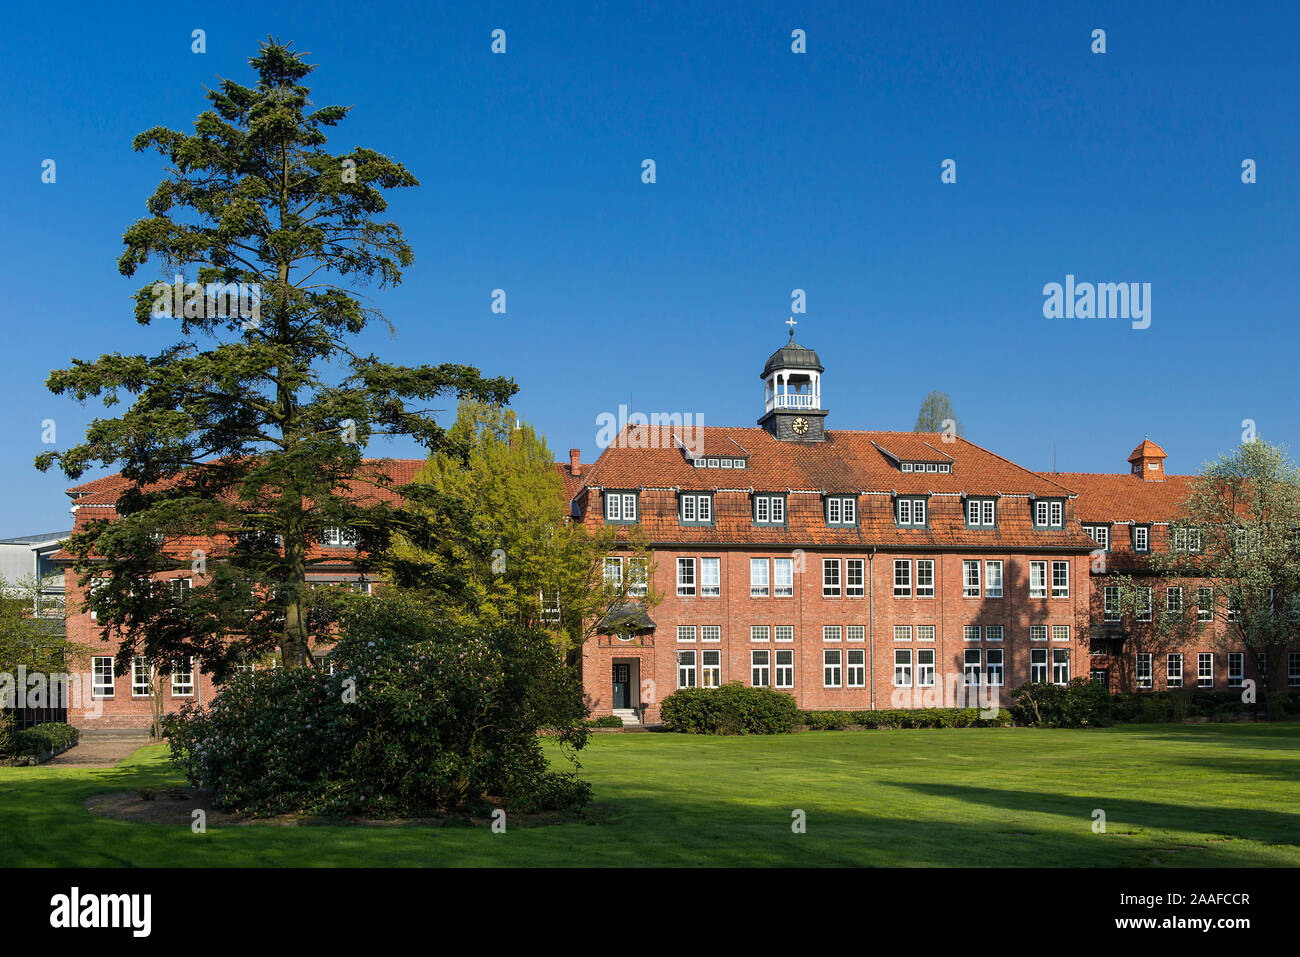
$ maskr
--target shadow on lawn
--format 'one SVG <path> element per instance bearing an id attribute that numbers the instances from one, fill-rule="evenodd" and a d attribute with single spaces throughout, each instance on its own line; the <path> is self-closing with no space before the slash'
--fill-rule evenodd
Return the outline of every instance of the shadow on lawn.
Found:
<path id="1" fill-rule="evenodd" d="M 1165 830 L 1186 830 L 1296 847 L 1300 836 L 1300 814 L 1242 808 L 1193 806 L 1109 797 L 1085 797 L 1037 791 L 1030 793 L 965 785 L 900 782 L 886 783 L 930 796 L 1001 808 L 1010 811 L 1076 816 L 1083 822 L 1090 822 L 1093 810 L 1099 808 L 1105 812 L 1109 827 L 1113 830 L 1128 826 Z"/>

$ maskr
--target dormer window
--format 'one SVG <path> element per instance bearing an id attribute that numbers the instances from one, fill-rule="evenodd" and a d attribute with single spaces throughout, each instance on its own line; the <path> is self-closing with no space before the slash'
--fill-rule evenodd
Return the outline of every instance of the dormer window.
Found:
<path id="1" fill-rule="evenodd" d="M 968 528 L 996 528 L 996 500 L 992 498 L 978 498 L 972 497 L 966 499 L 966 523 Z"/>
<path id="2" fill-rule="evenodd" d="M 337 547 L 344 548 L 357 546 L 359 538 L 356 530 L 352 528 L 327 526 L 323 530 L 321 538 L 321 544 L 330 547 Z"/>
<path id="3" fill-rule="evenodd" d="M 636 522 L 638 513 L 638 497 L 636 492 L 625 492 L 607 491 L 604 494 L 605 516 L 606 522 L 627 524 Z"/>
<path id="4" fill-rule="evenodd" d="M 712 495 L 708 493 L 682 493 L 680 496 L 679 517 L 682 524 L 712 524 L 713 519 L 712 502 Z"/>
<path id="5" fill-rule="evenodd" d="M 786 503 L 784 495 L 768 494 L 754 494 L 754 520 L 756 524 L 769 525 L 784 525 L 786 520 Z"/>
<path id="6" fill-rule="evenodd" d="M 1143 553 L 1149 552 L 1150 548 L 1150 527 L 1146 525 L 1134 525 L 1132 531 L 1132 542 L 1134 552 Z"/>
<path id="7" fill-rule="evenodd" d="M 1110 527 L 1108 524 L 1102 525 L 1097 525 L 1085 524 L 1083 527 L 1085 532 L 1090 535 L 1102 550 L 1110 551 Z"/>
<path id="8" fill-rule="evenodd" d="M 1034 526 L 1039 529 L 1054 528 L 1063 528 L 1064 501 L 1057 499 L 1037 499 L 1034 503 Z"/>
<path id="9" fill-rule="evenodd" d="M 826 500 L 826 521 L 828 525 L 839 526 L 853 526 L 857 525 L 856 508 L 856 498 L 852 496 L 828 496 Z"/>
<path id="10" fill-rule="evenodd" d="M 926 510 L 927 500 L 923 497 L 899 497 L 896 501 L 896 524 L 901 527 L 926 527 Z"/>
<path id="11" fill-rule="evenodd" d="M 951 463 L 947 462 L 900 462 L 899 468 L 901 472 L 918 473 L 934 473 L 951 474 Z"/>

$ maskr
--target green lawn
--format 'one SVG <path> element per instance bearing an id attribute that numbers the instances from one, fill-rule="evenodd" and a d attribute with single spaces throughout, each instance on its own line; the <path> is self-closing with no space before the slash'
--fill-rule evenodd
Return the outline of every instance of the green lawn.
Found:
<path id="1" fill-rule="evenodd" d="M 1300 864 L 1300 724 L 1125 727 L 1100 731 L 1007 729 L 823 732 L 764 738 L 708 738 L 662 734 L 595 735 L 582 760 L 598 804 L 611 808 L 600 822 L 509 829 L 499 836 L 482 827 L 226 827 L 195 836 L 186 828 L 126 823 L 93 817 L 81 805 L 88 794 L 182 782 L 158 747 L 145 748 L 116 769 L 0 768 L 0 865 L 119 866 L 379 865 L 835 865 L 1294 866 Z M 1092 833 L 1092 812 L 1099 807 L 1106 813 L 1107 834 Z M 807 833 L 791 833 L 791 811 L 806 811 Z"/>

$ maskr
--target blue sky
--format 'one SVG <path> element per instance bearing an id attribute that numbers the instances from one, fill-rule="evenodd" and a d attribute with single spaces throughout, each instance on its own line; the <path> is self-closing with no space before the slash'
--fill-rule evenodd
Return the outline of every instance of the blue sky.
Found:
<path id="1" fill-rule="evenodd" d="M 136 327 L 129 312 L 134 281 L 116 274 L 122 235 L 163 173 L 159 156 L 131 152 L 131 137 L 154 124 L 189 130 L 218 74 L 251 82 L 247 59 L 272 32 L 312 55 L 314 101 L 355 107 L 332 141 L 338 152 L 363 144 L 403 161 L 423 185 L 391 196 L 390 217 L 402 225 L 417 257 L 400 288 L 372 293 L 398 330 L 368 334 L 362 346 L 397 361 L 465 362 L 520 383 L 516 406 L 561 456 L 573 445 L 595 458 L 598 415 L 630 402 L 632 410 L 702 414 L 705 424 L 752 424 L 762 412 L 761 364 L 784 341 L 792 289 L 807 290 L 797 338 L 822 354 L 828 428 L 909 429 L 928 390 L 948 391 L 970 439 L 1033 469 L 1073 471 L 1118 471 L 1146 433 L 1168 450 L 1170 471 L 1186 472 L 1241 441 L 1242 419 L 1255 419 L 1261 436 L 1296 448 L 1295 328 L 1300 164 L 1295 5 L 994 3 L 823 4 L 484 4 L 465 9 L 379 3 L 263 3 L 67 5 L 14 10 L 0 39 L 3 196 L 4 336 L 0 374 L 0 537 L 67 527 L 66 479 L 34 471 L 44 419 L 56 420 L 58 447 L 70 446 L 100 409 L 50 395 L 42 385 L 50 370 L 107 352 L 155 352 L 175 339 L 171 326 Z M 1042 286 L 1070 274 L 1082 281 L 1151 283 L 1151 327 L 1141 331 L 1120 320 L 1044 319 Z M 506 30 L 507 54 L 489 52 L 492 29 Z M 494 288 L 507 290 L 507 315 L 490 312 Z M 192 29 L 206 29 L 207 53 L 190 52 Z M 1242 159 L 1256 160 L 1258 183 L 1241 183 Z M 944 159 L 957 160 L 957 183 L 940 183 Z M 791 53 L 793 29 L 806 30 L 808 53 Z M 641 183 L 642 159 L 655 159 L 657 183 Z M 1106 54 L 1090 52 L 1093 29 L 1106 30 Z M 56 159 L 57 182 L 41 183 L 43 159 Z M 420 455 L 414 445 L 394 444 L 376 454 Z"/>

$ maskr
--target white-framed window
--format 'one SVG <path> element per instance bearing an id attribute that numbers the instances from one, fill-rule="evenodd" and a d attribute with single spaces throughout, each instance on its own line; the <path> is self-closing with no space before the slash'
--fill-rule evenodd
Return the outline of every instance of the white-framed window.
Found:
<path id="1" fill-rule="evenodd" d="M 1174 688 L 1178 688 L 1182 687 L 1183 679 L 1183 657 L 1181 653 L 1169 653 L 1167 656 L 1167 687 Z"/>
<path id="2" fill-rule="evenodd" d="M 703 625 L 700 630 L 701 642 L 720 642 L 721 638 L 721 627 L 717 625 Z"/>
<path id="3" fill-rule="evenodd" d="M 705 688 L 717 688 L 721 686 L 721 652 L 717 650 L 706 650 L 701 653 L 701 686 Z"/>
<path id="4" fill-rule="evenodd" d="M 793 597 L 793 559 L 787 558 L 775 558 L 773 562 L 774 566 L 774 588 L 773 593 L 775 597 Z"/>
<path id="5" fill-rule="evenodd" d="M 984 562 L 985 570 L 985 598 L 1001 598 L 1003 594 L 1003 564 L 1001 560 L 989 560 Z"/>
<path id="6" fill-rule="evenodd" d="M 977 625 L 965 625 L 963 628 L 963 640 L 969 642 L 977 642 L 981 640 L 981 626 Z"/>
<path id="7" fill-rule="evenodd" d="M 1034 519 L 1035 525 L 1042 527 L 1046 527 L 1048 523 L 1048 502 L 1043 500 L 1039 500 L 1035 502 L 1035 515 Z"/>
<path id="8" fill-rule="evenodd" d="M 684 493 L 680 497 L 680 520 L 687 524 L 706 524 L 712 522 L 712 499 L 710 494 Z"/>
<path id="9" fill-rule="evenodd" d="M 194 692 L 194 660 L 191 656 L 173 662 L 171 677 L 171 692 L 173 696 L 182 697 L 192 696 Z"/>
<path id="10" fill-rule="evenodd" d="M 1144 525 L 1133 525 L 1132 539 L 1134 551 L 1141 553 L 1148 552 L 1150 548 L 1149 533 L 1149 527 Z"/>
<path id="11" fill-rule="evenodd" d="M 1002 642 L 1004 635 L 1004 626 L 1000 625 L 986 625 L 984 628 L 984 640 L 988 642 Z"/>
<path id="12" fill-rule="evenodd" d="M 780 525 L 785 524 L 785 497 L 778 495 L 754 495 L 754 519 L 756 524 L 767 524 Z"/>
<path id="13" fill-rule="evenodd" d="M 850 526 L 856 524 L 856 499 L 848 496 L 831 496 L 826 499 L 826 513 L 828 525 L 843 525 Z"/>
<path id="14" fill-rule="evenodd" d="M 766 625 L 751 625 L 751 642 L 766 642 L 770 640 L 770 626 Z"/>
<path id="15" fill-rule="evenodd" d="M 677 584 L 676 591 L 678 596 L 695 596 L 697 591 L 696 576 L 696 560 L 692 557 L 687 558 L 679 557 L 676 562 L 677 574 Z"/>
<path id="16" fill-rule="evenodd" d="M 893 630 L 895 642 L 911 642 L 912 638 L 912 625 L 895 625 Z"/>
<path id="17" fill-rule="evenodd" d="M 92 660 L 92 698 L 105 699 L 114 697 L 115 689 L 114 672 L 113 674 L 114 659 L 110 656 L 94 656 Z"/>
<path id="18" fill-rule="evenodd" d="M 792 625 L 778 625 L 774 629 L 775 633 L 774 637 L 777 642 L 792 642 L 794 637 L 794 630 Z"/>
<path id="19" fill-rule="evenodd" d="M 982 660 L 982 651 L 977 648 L 969 648 L 964 651 L 963 664 L 963 672 L 964 684 L 968 686 L 978 686 L 981 682 Z"/>
<path id="20" fill-rule="evenodd" d="M 845 575 L 845 591 L 846 597 L 863 597 L 865 593 L 865 559 L 848 558 L 846 562 Z"/>
<path id="21" fill-rule="evenodd" d="M 646 596 L 648 588 L 648 559 L 643 557 L 633 557 L 628 559 L 628 594 L 634 596 Z"/>
<path id="22" fill-rule="evenodd" d="M 1048 638 L 1047 625 L 1038 624 L 1030 626 L 1030 641 L 1041 641 L 1046 642 Z"/>
<path id="23" fill-rule="evenodd" d="M 1091 536 L 1101 549 L 1109 551 L 1110 539 L 1110 525 L 1083 525 L 1084 531 Z"/>
<path id="24" fill-rule="evenodd" d="M 637 493 L 604 492 L 604 496 L 606 521 L 612 522 L 631 523 L 637 521 Z"/>
<path id="25" fill-rule="evenodd" d="M 1052 598 L 1064 598 L 1069 597 L 1069 561 L 1052 561 Z"/>
<path id="26" fill-rule="evenodd" d="M 934 560 L 928 559 L 917 559 L 916 564 L 916 597 L 921 598 L 933 598 L 935 594 L 934 567 Z"/>
<path id="27" fill-rule="evenodd" d="M 823 642 L 837 642 L 841 641 L 842 635 L 842 627 L 838 625 L 825 625 L 823 628 Z"/>
<path id="28" fill-rule="evenodd" d="M 1046 682 L 1048 678 L 1048 648 L 1030 649 L 1030 682 Z"/>
<path id="29" fill-rule="evenodd" d="M 1121 620 L 1119 586 L 1108 585 L 1103 588 L 1103 604 L 1104 620 L 1108 622 L 1116 622 Z"/>
<path id="30" fill-rule="evenodd" d="M 1202 652 L 1198 654 L 1198 687 L 1205 688 L 1212 688 L 1214 685 L 1214 670 L 1213 665 L 1214 657 L 1213 653 Z"/>
<path id="31" fill-rule="evenodd" d="M 935 658 L 935 651 L 931 649 L 918 649 L 916 654 L 917 666 L 917 687 L 934 687 L 936 679 Z"/>
<path id="32" fill-rule="evenodd" d="M 1050 518 L 1049 523 L 1051 527 L 1062 527 L 1063 523 L 1063 503 L 1059 501 L 1052 501 L 1050 504 Z"/>
<path id="33" fill-rule="evenodd" d="M 355 528 L 327 526 L 323 530 L 321 540 L 322 545 L 330 547 L 356 547 L 360 538 Z"/>
<path id="34" fill-rule="evenodd" d="M 847 664 L 846 683 L 847 687 L 865 687 L 865 651 L 860 649 L 848 649 L 847 654 Z"/>
<path id="35" fill-rule="evenodd" d="M 963 560 L 963 597 L 980 597 L 980 562 L 976 560 Z"/>
<path id="36" fill-rule="evenodd" d="M 1228 679 L 1227 683 L 1229 688 L 1241 687 L 1243 685 L 1244 673 L 1244 653 L 1238 652 L 1230 652 L 1228 655 Z"/>
<path id="37" fill-rule="evenodd" d="M 1136 686 L 1140 689 L 1150 689 L 1153 685 L 1152 675 L 1153 661 L 1153 653 L 1138 653 L 1136 657 Z"/>
<path id="38" fill-rule="evenodd" d="M 917 641 L 925 641 L 932 642 L 935 640 L 936 626 L 932 625 L 916 625 L 916 637 Z"/>
<path id="39" fill-rule="evenodd" d="M 770 665 L 770 652 L 766 650 L 756 650 L 751 652 L 751 683 L 753 687 L 767 687 L 771 684 Z"/>
<path id="40" fill-rule="evenodd" d="M 911 597 L 911 560 L 894 560 L 894 597 Z"/>
<path id="41" fill-rule="evenodd" d="M 1143 586 L 1136 589 L 1136 621 L 1141 622 L 1151 622 L 1153 618 L 1153 587 Z"/>
<path id="42" fill-rule="evenodd" d="M 1288 687 L 1300 687 L 1300 653 L 1290 652 L 1288 655 Z"/>
<path id="43" fill-rule="evenodd" d="M 846 628 L 846 639 L 850 642 L 861 642 L 865 640 L 865 626 L 861 625 L 848 625 Z"/>
<path id="44" fill-rule="evenodd" d="M 604 581 L 606 585 L 621 590 L 623 577 L 623 566 L 622 559 L 617 557 L 605 557 L 604 562 L 603 571 Z"/>
<path id="45" fill-rule="evenodd" d="M 1052 651 L 1053 671 L 1053 683 L 1060 685 L 1068 685 L 1070 678 L 1070 654 L 1068 650 L 1057 648 Z"/>
<path id="46" fill-rule="evenodd" d="M 1213 617 L 1214 591 L 1212 587 L 1203 587 L 1198 587 L 1197 596 L 1197 617 L 1198 621 L 1210 621 Z"/>
<path id="47" fill-rule="evenodd" d="M 1194 553 L 1201 551 L 1201 532 L 1199 528 L 1187 528 L 1176 528 L 1172 530 L 1172 547 L 1174 551 L 1190 552 Z"/>
<path id="48" fill-rule="evenodd" d="M 768 559 L 750 559 L 751 597 L 768 597 L 770 593 L 770 564 Z"/>
<path id="49" fill-rule="evenodd" d="M 842 652 L 838 649 L 824 649 L 823 654 L 824 676 L 824 686 L 830 688 L 837 688 L 842 686 Z"/>
<path id="50" fill-rule="evenodd" d="M 132 660 L 131 685 L 131 694 L 133 698 L 147 697 L 151 694 L 152 688 L 153 669 L 149 666 L 145 657 L 136 655 Z"/>
<path id="51" fill-rule="evenodd" d="M 1031 598 L 1047 598 L 1047 561 L 1030 561 L 1030 576 L 1029 589 Z"/>
<path id="52" fill-rule="evenodd" d="M 687 688 L 696 686 L 696 654 L 695 650 L 677 652 L 677 688 Z"/>
<path id="53" fill-rule="evenodd" d="M 562 614 L 559 589 L 552 591 L 543 591 L 539 593 L 540 615 L 540 620 L 545 623 L 552 624 L 559 624 L 562 619 Z"/>
<path id="54" fill-rule="evenodd" d="M 894 686 L 899 687 L 912 687 L 912 651 L 908 649 L 896 649 L 894 655 L 895 659 Z"/>
<path id="55" fill-rule="evenodd" d="M 918 497 L 911 498 L 899 497 L 896 502 L 896 523 L 901 526 L 916 527 L 924 527 L 926 523 L 926 499 Z"/>
<path id="56" fill-rule="evenodd" d="M 776 650 L 775 687 L 785 689 L 794 688 L 794 652 L 790 650 Z"/>
<path id="57" fill-rule="evenodd" d="M 700 561 L 700 596 L 705 597 L 720 597 L 720 558 L 714 557 L 702 557 Z"/>
<path id="58" fill-rule="evenodd" d="M 823 597 L 839 597 L 841 593 L 841 564 L 839 559 L 823 559 Z"/>
<path id="59" fill-rule="evenodd" d="M 88 590 L 88 599 L 92 601 L 97 593 L 108 584 L 108 579 L 103 577 L 98 577 L 90 579 Z M 97 612 L 92 608 L 90 612 L 90 616 L 91 620 L 97 620 Z"/>
<path id="60" fill-rule="evenodd" d="M 1052 638 L 1053 642 L 1064 643 L 1068 643 L 1070 639 L 1070 625 L 1052 625 Z"/>
<path id="61" fill-rule="evenodd" d="M 169 586 L 171 598 L 174 604 L 181 604 L 188 598 L 192 585 L 192 580 L 187 577 L 183 578 L 174 578 L 169 580 Z"/>
<path id="62" fill-rule="evenodd" d="M 991 686 L 1002 686 L 1004 682 L 1004 676 L 1003 665 L 1004 653 L 1001 648 L 986 650 L 986 683 Z"/>
<path id="63" fill-rule="evenodd" d="M 1181 613 L 1183 608 L 1182 595 L 1182 586 L 1172 586 L 1167 588 L 1167 593 L 1166 608 L 1168 612 L 1176 614 Z"/>
<path id="64" fill-rule="evenodd" d="M 966 501 L 966 522 L 969 527 L 996 527 L 996 503 L 994 499 L 985 499 L 971 498 Z"/>
<path id="65" fill-rule="evenodd" d="M 677 628 L 677 642 L 696 642 L 696 627 L 692 625 L 679 625 Z"/>

